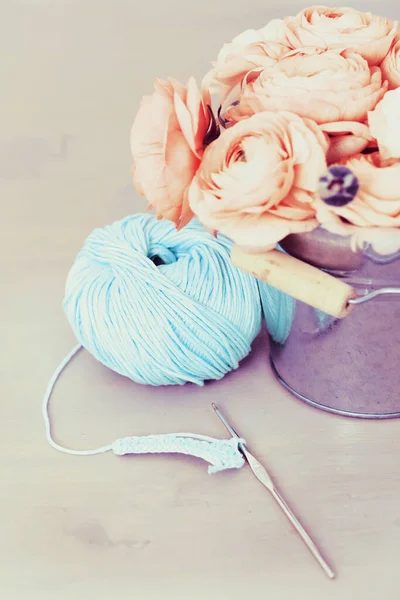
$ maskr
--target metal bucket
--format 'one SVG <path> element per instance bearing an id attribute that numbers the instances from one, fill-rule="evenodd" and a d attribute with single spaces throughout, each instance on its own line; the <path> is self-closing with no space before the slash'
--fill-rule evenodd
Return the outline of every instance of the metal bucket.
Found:
<path id="1" fill-rule="evenodd" d="M 271 342 L 271 362 L 279 381 L 295 396 L 315 407 L 344 416 L 377 419 L 400 417 L 400 252 L 388 257 L 379 256 L 369 249 L 356 251 L 351 250 L 349 239 L 333 235 L 320 228 L 309 234 L 289 236 L 282 245 L 287 253 L 342 279 L 356 290 L 357 294 L 352 312 L 342 319 L 336 319 L 297 300 L 289 335 L 283 343 Z"/>

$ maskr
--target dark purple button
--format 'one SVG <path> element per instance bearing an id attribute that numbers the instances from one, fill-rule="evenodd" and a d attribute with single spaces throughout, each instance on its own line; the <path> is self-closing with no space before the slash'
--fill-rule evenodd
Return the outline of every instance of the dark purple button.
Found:
<path id="1" fill-rule="evenodd" d="M 359 181 L 352 171 L 347 167 L 339 165 L 332 165 L 327 171 L 319 180 L 319 186 L 318 190 L 321 198 L 327 205 L 335 207 L 342 207 L 350 203 L 356 196 L 359 190 Z"/>

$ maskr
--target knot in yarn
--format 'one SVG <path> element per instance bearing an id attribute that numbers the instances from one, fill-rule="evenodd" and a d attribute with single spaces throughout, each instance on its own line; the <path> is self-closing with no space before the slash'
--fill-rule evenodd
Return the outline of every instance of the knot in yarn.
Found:
<path id="1" fill-rule="evenodd" d="M 195 219 L 179 232 L 170 221 L 158 220 L 148 213 L 130 216 L 89 235 L 67 278 L 64 307 L 68 319 L 78 340 L 96 359 L 114 371 L 142 384 L 159 385 L 183 384 L 189 381 L 201 385 L 207 380 L 217 380 L 238 366 L 240 361 L 250 352 L 251 344 L 260 331 L 262 322 L 262 313 L 259 284 L 255 278 L 233 266 L 230 259 L 231 242 L 223 237 L 214 238 Z"/>

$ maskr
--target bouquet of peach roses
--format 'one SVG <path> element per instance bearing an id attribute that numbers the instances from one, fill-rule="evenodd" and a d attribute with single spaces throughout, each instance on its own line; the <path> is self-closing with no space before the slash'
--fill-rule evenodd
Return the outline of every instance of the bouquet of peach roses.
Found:
<path id="1" fill-rule="evenodd" d="M 209 231 L 222 233 L 239 246 L 251 252 L 269 251 L 289 234 L 308 232 L 321 226 L 333 233 L 351 237 L 354 246 L 372 245 L 382 255 L 400 250 L 400 38 L 396 22 L 352 9 L 315 6 L 300 12 L 297 16 L 273 20 L 261 29 L 246 31 L 224 46 L 199 87 L 192 77 L 186 86 L 173 79 L 156 81 L 153 95 L 143 99 L 131 132 L 134 184 L 160 218 L 170 219 L 181 229 L 195 216 Z"/>

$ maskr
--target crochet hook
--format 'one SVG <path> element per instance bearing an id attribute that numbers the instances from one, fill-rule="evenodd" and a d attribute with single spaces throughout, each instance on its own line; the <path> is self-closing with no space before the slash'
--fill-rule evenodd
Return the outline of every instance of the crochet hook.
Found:
<path id="1" fill-rule="evenodd" d="M 289 520 L 311 553 L 325 573 L 331 579 L 335 579 L 335 574 L 324 558 L 316 545 L 299 521 L 285 500 L 281 495 L 267 471 L 255 457 L 251 453 L 243 442 L 240 442 L 239 447 L 244 456 L 257 479 L 267 488 L 285 515 Z M 241 438 L 229 423 L 216 405 L 212 402 L 212 407 L 224 425 L 234 438 Z"/>

